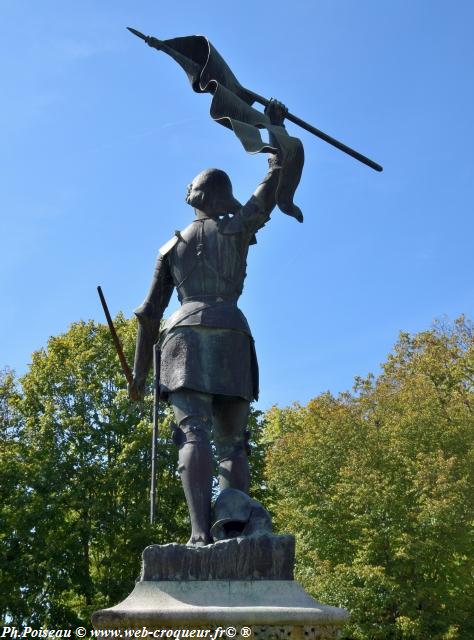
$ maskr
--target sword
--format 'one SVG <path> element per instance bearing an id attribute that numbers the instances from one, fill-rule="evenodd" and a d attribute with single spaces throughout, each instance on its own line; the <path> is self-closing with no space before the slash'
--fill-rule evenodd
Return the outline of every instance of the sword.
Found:
<path id="1" fill-rule="evenodd" d="M 156 506 L 156 475 L 158 426 L 159 406 L 159 388 L 160 366 L 160 352 L 158 343 L 154 345 L 153 357 L 154 373 L 154 393 L 153 416 L 152 444 L 151 465 L 150 511 L 150 522 L 154 525 Z M 123 349 L 114 326 L 104 295 L 100 286 L 97 289 L 106 318 L 112 337 L 125 377 L 130 385 L 133 383 L 133 375 L 123 353 Z"/>
<path id="2" fill-rule="evenodd" d="M 151 458 L 151 476 L 150 499 L 150 522 L 153 526 L 155 520 L 156 504 L 156 486 L 157 464 L 157 448 L 158 430 L 159 408 L 159 401 L 160 355 L 159 343 L 155 343 L 153 350 L 154 386 L 153 409 L 152 451 Z"/>

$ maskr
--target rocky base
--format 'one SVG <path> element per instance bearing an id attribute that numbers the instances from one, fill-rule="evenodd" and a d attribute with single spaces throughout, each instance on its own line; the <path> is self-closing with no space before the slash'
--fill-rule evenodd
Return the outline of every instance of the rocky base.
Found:
<path id="1" fill-rule="evenodd" d="M 140 581 L 183 581 L 216 580 L 293 580 L 295 540 L 291 535 L 262 534 L 248 537 L 235 538 L 221 541 L 202 547 L 197 548 L 175 543 L 164 545 L 152 545 L 144 549 Z"/>
<path id="2" fill-rule="evenodd" d="M 92 621 L 95 629 L 178 630 L 204 630 L 197 637 L 205 638 L 246 637 L 253 636 L 262 640 L 279 640 L 295 638 L 310 640 L 337 639 L 340 630 L 349 617 L 344 609 L 322 605 L 309 596 L 297 582 L 290 580 L 269 581 L 265 580 L 253 581 L 194 581 L 181 582 L 138 582 L 128 598 L 114 607 L 93 613 Z M 181 634 L 183 638 L 192 636 Z"/>

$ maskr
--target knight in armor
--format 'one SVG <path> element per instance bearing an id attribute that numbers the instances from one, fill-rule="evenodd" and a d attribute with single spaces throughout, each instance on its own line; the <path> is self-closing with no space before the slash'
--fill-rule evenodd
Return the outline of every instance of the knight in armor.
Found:
<path id="1" fill-rule="evenodd" d="M 201 546 L 211 543 L 211 495 L 213 467 L 210 439 L 212 434 L 218 455 L 220 491 L 231 487 L 248 494 L 250 477 L 246 449 L 246 433 L 250 402 L 258 398 L 258 367 L 252 335 L 245 317 L 237 305 L 246 275 L 246 262 L 249 246 L 256 243 L 255 234 L 267 222 L 275 205 L 281 167 L 278 153 L 269 156 L 269 172 L 244 207 L 234 198 L 230 180 L 226 173 L 217 169 L 208 169 L 196 176 L 188 187 L 186 202 L 195 209 L 195 220 L 161 248 L 149 293 L 141 306 L 135 311 L 138 321 L 133 383 L 129 389 L 130 398 L 136 400 L 144 396 L 147 375 L 151 365 L 154 343 L 159 339 L 161 348 L 160 397 L 172 405 L 178 430 L 179 469 L 191 519 L 192 531 L 188 545 Z M 272 123 L 284 132 L 283 123 L 287 110 L 281 103 L 272 100 L 266 110 Z M 160 331 L 160 322 L 175 287 L 181 307 L 167 319 Z"/>

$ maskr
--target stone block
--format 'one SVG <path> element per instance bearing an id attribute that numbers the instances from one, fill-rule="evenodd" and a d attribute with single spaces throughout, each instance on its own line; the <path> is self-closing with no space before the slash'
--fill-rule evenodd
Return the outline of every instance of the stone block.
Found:
<path id="1" fill-rule="evenodd" d="M 145 581 L 245 580 L 292 580 L 295 550 L 295 538 L 290 535 L 263 534 L 262 535 L 224 540 L 202 547 L 189 547 L 185 545 L 174 543 L 163 545 L 152 545 L 144 549 L 141 575 L 140 580 Z"/>

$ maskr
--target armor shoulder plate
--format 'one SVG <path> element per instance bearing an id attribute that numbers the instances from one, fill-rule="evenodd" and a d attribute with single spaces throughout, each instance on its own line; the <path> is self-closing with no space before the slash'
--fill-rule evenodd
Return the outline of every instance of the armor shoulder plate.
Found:
<path id="1" fill-rule="evenodd" d="M 160 247 L 159 252 L 160 256 L 164 256 L 172 250 L 177 243 L 178 243 L 179 239 L 178 235 L 174 235 L 170 240 Z"/>
<path id="2" fill-rule="evenodd" d="M 182 231 L 176 230 L 174 236 L 159 249 L 159 254 L 163 257 L 173 249 L 179 241 L 181 241 L 187 244 L 189 240 L 192 235 L 192 231 L 194 228 L 194 223 L 192 223 Z"/>

